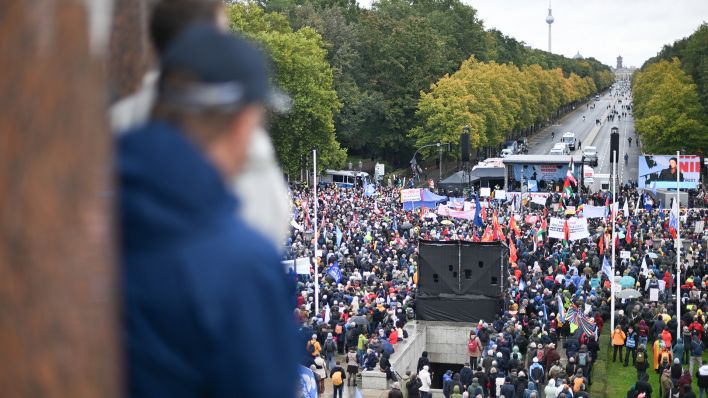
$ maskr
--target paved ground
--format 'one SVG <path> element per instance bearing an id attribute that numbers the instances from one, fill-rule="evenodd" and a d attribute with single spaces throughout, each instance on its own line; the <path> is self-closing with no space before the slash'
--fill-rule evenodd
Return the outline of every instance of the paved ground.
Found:
<path id="1" fill-rule="evenodd" d="M 598 166 L 594 168 L 595 173 L 607 174 L 611 173 L 610 152 L 610 130 L 612 126 L 618 126 L 620 134 L 620 150 L 618 167 L 619 183 L 625 183 L 629 180 L 637 181 L 639 148 L 636 144 L 636 135 L 634 129 L 634 121 L 633 117 L 623 118 L 619 121 L 607 122 L 606 117 L 609 111 L 607 105 L 614 106 L 617 111 L 621 112 L 621 105 L 617 99 L 621 99 L 623 104 L 629 103 L 627 98 L 616 98 L 606 94 L 597 101 L 591 101 L 589 105 L 596 104 L 594 109 L 585 105 L 579 107 L 562 118 L 555 124 L 547 127 L 529 138 L 529 154 L 548 154 L 554 144 L 560 142 L 563 133 L 570 131 L 575 133 L 577 138 L 582 145 L 580 150 L 573 152 L 580 155 L 582 147 L 593 146 L 597 147 L 598 153 Z M 625 166 L 623 158 L 625 152 L 629 153 L 629 162 Z M 595 190 L 599 189 L 599 180 L 591 187 Z M 599 127 L 595 124 L 595 119 L 599 119 L 603 122 Z M 627 137 L 632 137 L 632 146 L 628 145 Z M 551 132 L 555 132 L 555 138 L 551 137 Z"/>

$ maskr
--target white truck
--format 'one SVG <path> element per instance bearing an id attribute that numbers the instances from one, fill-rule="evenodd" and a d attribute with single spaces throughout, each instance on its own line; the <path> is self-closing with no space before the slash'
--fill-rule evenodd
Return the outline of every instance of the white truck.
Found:
<path id="1" fill-rule="evenodd" d="M 572 132 L 567 132 L 565 133 L 564 133 L 561 139 L 562 143 L 566 144 L 571 151 L 574 151 L 576 147 L 576 138 L 574 133 Z"/>
<path id="2" fill-rule="evenodd" d="M 549 154 L 554 155 L 569 155 L 570 153 L 566 144 L 562 143 L 556 143 L 550 151 Z"/>

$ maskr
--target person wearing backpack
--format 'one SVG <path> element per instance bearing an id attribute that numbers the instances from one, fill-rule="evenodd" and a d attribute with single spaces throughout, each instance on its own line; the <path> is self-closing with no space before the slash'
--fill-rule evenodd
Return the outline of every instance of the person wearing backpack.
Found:
<path id="1" fill-rule="evenodd" d="M 314 359 L 320 356 L 321 351 L 321 347 L 317 339 L 317 335 L 313 334 L 307 344 L 306 348 L 308 352 L 311 356 L 314 362 Z"/>
<path id="2" fill-rule="evenodd" d="M 617 357 L 617 353 L 619 352 L 620 362 L 624 361 L 623 360 L 623 348 L 625 344 L 626 336 L 620 325 L 616 325 L 615 329 L 612 333 L 611 337 L 613 348 L 613 362 L 616 362 Z"/>
<path id="3" fill-rule="evenodd" d="M 625 354 L 624 367 L 628 367 L 629 360 L 630 354 L 632 357 L 632 365 L 634 366 L 636 362 L 636 349 L 638 338 L 637 334 L 632 326 L 629 326 L 626 336 L 625 345 L 626 350 Z"/>
<path id="4" fill-rule="evenodd" d="M 697 332 L 692 335 L 690 350 L 691 350 L 691 355 L 689 367 L 692 374 L 694 370 L 694 364 L 696 364 L 696 368 L 699 368 L 701 365 L 701 360 L 704 349 L 704 344 L 699 338 Z"/>
<path id="5" fill-rule="evenodd" d="M 545 374 L 543 366 L 539 363 L 538 358 L 534 357 L 532 360 L 532 364 L 529 368 L 528 374 L 529 376 L 529 380 L 533 382 L 538 386 L 539 386 L 543 383 Z"/>
<path id="6" fill-rule="evenodd" d="M 646 345 L 641 344 L 637 350 L 635 361 L 635 367 L 637 371 L 637 379 L 640 380 L 642 379 L 643 375 L 646 375 L 646 372 L 649 367 L 648 356 L 646 349 Z"/>
<path id="7" fill-rule="evenodd" d="M 337 351 L 337 345 L 333 337 L 332 333 L 328 333 L 327 337 L 325 341 L 323 349 L 325 357 L 326 366 L 328 370 L 333 369 L 334 365 L 335 355 Z"/>
<path id="8" fill-rule="evenodd" d="M 481 347 L 482 344 L 478 336 L 476 335 L 474 330 L 472 330 L 469 337 L 468 342 L 468 354 L 470 358 L 470 363 L 472 368 L 476 368 L 478 358 L 480 357 L 482 352 Z"/>
<path id="9" fill-rule="evenodd" d="M 330 377 L 332 381 L 334 394 L 333 397 L 336 398 L 338 394 L 340 398 L 343 398 L 343 393 L 344 381 L 346 377 L 344 369 L 340 366 L 340 362 L 337 360 L 336 364 L 330 372 Z"/>
<path id="10" fill-rule="evenodd" d="M 574 378 L 572 380 L 572 389 L 574 393 L 577 393 L 582 390 L 585 389 L 586 383 L 586 381 L 583 375 L 583 373 L 582 369 L 578 369 L 575 374 Z"/>
<path id="11" fill-rule="evenodd" d="M 592 358 L 585 345 L 581 345 L 580 350 L 577 355 L 577 362 L 578 368 L 582 370 L 584 375 L 588 380 L 588 385 L 590 382 L 590 373 L 592 365 Z"/>

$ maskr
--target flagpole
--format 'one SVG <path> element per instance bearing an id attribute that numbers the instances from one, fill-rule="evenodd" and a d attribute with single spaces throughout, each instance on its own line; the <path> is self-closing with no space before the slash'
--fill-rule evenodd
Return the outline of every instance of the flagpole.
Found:
<path id="1" fill-rule="evenodd" d="M 617 158 L 617 151 L 615 150 L 612 154 L 614 159 L 612 171 L 612 202 L 611 206 L 612 226 L 612 251 L 611 255 L 612 259 L 611 266 L 611 274 L 610 278 L 611 288 L 611 331 L 614 331 L 615 327 L 615 285 L 614 281 L 615 269 L 615 258 L 616 226 L 616 215 L 614 211 L 616 200 L 616 180 Z"/>
<path id="2" fill-rule="evenodd" d="M 315 316 L 319 313 L 319 265 L 317 253 L 318 239 L 318 225 L 317 220 L 318 210 L 317 187 L 317 169 L 316 165 L 317 157 L 316 149 L 313 149 L 313 189 L 314 211 L 314 222 L 313 226 L 314 232 L 314 262 L 315 284 L 314 292 Z"/>
<path id="3" fill-rule="evenodd" d="M 680 271 L 680 252 L 682 247 L 680 235 L 680 151 L 677 151 L 677 158 L 676 177 L 677 175 L 676 206 L 677 211 L 676 218 L 677 242 L 677 260 L 676 283 L 677 327 L 677 336 L 681 336 L 681 312 Z"/>

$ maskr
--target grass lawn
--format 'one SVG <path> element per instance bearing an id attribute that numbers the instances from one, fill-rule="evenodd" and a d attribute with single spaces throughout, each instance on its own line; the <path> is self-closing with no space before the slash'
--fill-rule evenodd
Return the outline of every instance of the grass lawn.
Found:
<path id="1" fill-rule="evenodd" d="M 629 367 L 625 367 L 619 362 L 612 363 L 612 349 L 609 344 L 609 327 L 605 327 L 603 332 L 600 337 L 600 344 L 601 348 L 596 362 L 594 368 L 592 379 L 593 383 L 590 389 L 590 395 L 594 397 L 617 398 L 625 397 L 628 390 L 636 381 L 636 369 L 632 366 L 630 358 Z M 646 370 L 649 377 L 649 381 L 653 389 L 652 397 L 659 397 L 659 376 L 653 369 L 653 354 L 649 345 L 648 354 L 649 369 Z M 697 385 L 695 376 L 692 373 L 693 381 L 693 391 L 697 394 Z M 708 361 L 708 352 L 704 352 L 703 359 Z"/>

